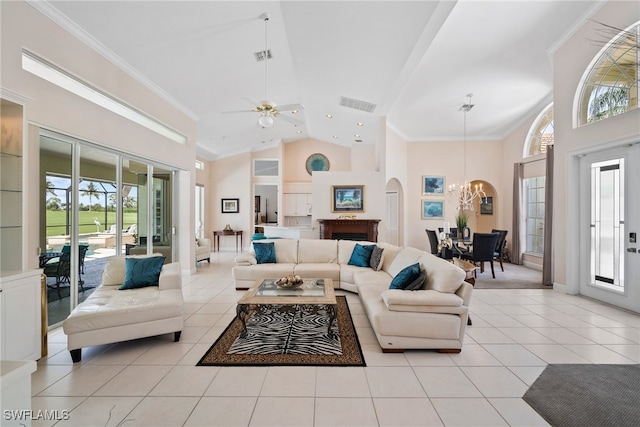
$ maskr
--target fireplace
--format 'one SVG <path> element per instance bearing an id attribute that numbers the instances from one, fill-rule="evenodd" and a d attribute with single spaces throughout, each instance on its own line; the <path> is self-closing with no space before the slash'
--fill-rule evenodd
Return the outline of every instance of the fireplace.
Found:
<path id="1" fill-rule="evenodd" d="M 317 221 L 320 223 L 319 234 L 320 239 L 364 240 L 373 242 L 377 242 L 378 232 L 378 227 L 379 219 L 321 219 Z"/>

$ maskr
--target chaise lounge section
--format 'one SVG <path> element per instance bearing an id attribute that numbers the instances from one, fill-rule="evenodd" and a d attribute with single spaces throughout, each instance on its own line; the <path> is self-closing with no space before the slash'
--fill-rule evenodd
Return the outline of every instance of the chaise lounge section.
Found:
<path id="1" fill-rule="evenodd" d="M 63 330 L 68 339 L 68 348 L 74 363 L 81 361 L 81 348 L 170 333 L 174 333 L 174 341 L 179 341 L 183 325 L 183 301 L 181 274 L 179 262 L 162 265 L 156 286 L 148 286 L 132 289 L 119 289 L 125 281 L 125 262 L 127 258 L 150 258 L 146 256 L 114 256 L 107 259 L 100 286 L 83 302 L 74 309 L 63 323 Z"/>

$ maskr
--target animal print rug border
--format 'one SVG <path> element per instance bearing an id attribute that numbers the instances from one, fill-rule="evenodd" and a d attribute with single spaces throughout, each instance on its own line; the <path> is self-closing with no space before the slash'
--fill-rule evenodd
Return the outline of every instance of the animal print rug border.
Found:
<path id="1" fill-rule="evenodd" d="M 350 312 L 345 296 L 337 296 L 337 333 L 342 349 L 342 354 L 229 354 L 229 351 L 239 336 L 242 329 L 242 323 L 235 317 L 222 334 L 199 361 L 196 366 L 366 366 L 364 358 L 355 328 L 352 321 Z M 326 325 L 318 329 L 318 341 L 326 341 Z M 251 332 L 258 333 L 254 327 Z M 336 332 L 336 326 L 334 325 L 334 332 Z"/>

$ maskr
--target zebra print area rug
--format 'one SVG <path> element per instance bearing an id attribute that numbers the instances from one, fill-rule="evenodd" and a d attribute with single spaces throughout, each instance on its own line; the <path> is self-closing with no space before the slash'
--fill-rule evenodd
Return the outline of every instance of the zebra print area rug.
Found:
<path id="1" fill-rule="evenodd" d="M 254 312 L 248 320 L 247 336 L 243 338 L 240 334 L 243 328 L 239 319 L 234 319 L 222 334 L 200 360 L 196 366 L 268 366 L 272 365 L 291 366 L 366 366 L 360 345 L 345 297 L 337 295 L 337 325 L 333 326 L 333 336 L 328 336 L 326 314 L 323 309 L 315 312 L 306 309 L 301 312 L 298 306 L 274 306 L 269 310 L 258 313 Z"/>

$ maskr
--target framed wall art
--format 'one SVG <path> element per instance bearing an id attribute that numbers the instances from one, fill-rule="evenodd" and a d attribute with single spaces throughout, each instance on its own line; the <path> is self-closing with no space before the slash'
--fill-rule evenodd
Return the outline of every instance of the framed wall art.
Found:
<path id="1" fill-rule="evenodd" d="M 445 195 L 445 176 L 422 176 L 422 191 L 423 195 Z"/>
<path id="2" fill-rule="evenodd" d="M 422 210 L 421 215 L 422 219 L 444 219 L 444 200 L 422 200 L 422 204 L 421 206 Z"/>
<path id="3" fill-rule="evenodd" d="M 482 199 L 480 199 L 480 214 L 483 215 L 493 215 L 493 197 L 489 196 Z"/>
<path id="4" fill-rule="evenodd" d="M 332 186 L 332 212 L 352 212 L 356 213 L 365 211 L 364 198 L 364 185 L 346 185 L 342 186 Z"/>
<path id="5" fill-rule="evenodd" d="M 224 213 L 239 213 L 239 200 L 238 198 L 234 198 L 228 199 L 223 198 L 222 200 L 221 198 L 221 212 Z"/>

